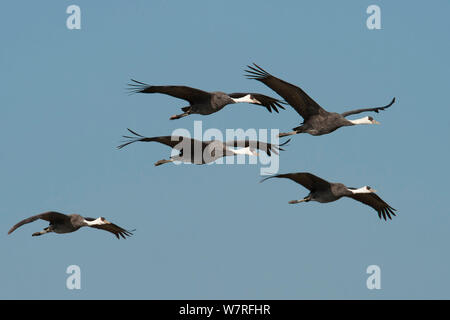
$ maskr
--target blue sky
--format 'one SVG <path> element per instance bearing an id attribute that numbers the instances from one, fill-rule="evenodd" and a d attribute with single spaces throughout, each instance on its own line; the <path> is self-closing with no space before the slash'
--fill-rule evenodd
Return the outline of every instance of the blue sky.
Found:
<path id="1" fill-rule="evenodd" d="M 162 1 L 6 1 L 1 3 L 0 116 L 1 141 L 0 158 L 1 229 L 0 299 L 230 299 L 387 299 L 448 298 L 450 258 L 448 252 L 450 217 L 447 205 L 450 120 L 448 100 L 450 5 L 448 1 L 419 2 L 399 1 Z M 382 125 L 344 128 L 326 136 L 295 135 L 280 160 L 280 172 L 309 171 L 329 180 L 357 187 L 370 184 L 399 214 L 391 222 L 380 221 L 372 209 L 348 198 L 330 204 L 306 203 L 290 206 L 287 201 L 305 196 L 308 191 L 288 180 L 271 180 L 260 185 L 259 165 L 153 166 L 155 161 L 169 156 L 171 150 L 159 144 L 136 144 L 120 151 L 115 149 L 128 127 L 148 136 L 167 135 L 177 128 L 192 130 L 194 120 L 203 120 L 203 128 L 264 128 L 290 130 L 302 121 L 291 107 L 277 115 L 247 104 L 234 105 L 208 117 L 196 115 L 172 122 L 167 119 L 187 103 L 162 95 L 127 95 L 125 88 L 130 77 L 153 84 L 183 84 L 207 90 L 231 92 L 254 91 L 276 96 L 268 87 L 242 76 L 246 65 L 255 62 L 288 82 L 299 85 L 327 110 L 340 112 L 357 107 L 384 105 L 397 96 L 397 102 L 390 110 L 373 115 Z M 50 234 L 37 238 L 30 235 L 48 225 L 43 220 L 25 226 L 8 236 L 7 229 L 23 218 L 48 210 L 105 218 L 129 229 L 137 228 L 134 237 L 120 242 L 108 233 L 86 228 L 69 235 Z M 81 7 L 81 30 L 66 29 L 66 8 L 73 3 Z M 382 30 L 368 30 L 366 8 L 373 3 L 381 7 Z M 66 267 L 74 264 L 81 267 L 81 290 L 66 289 Z M 381 290 L 366 289 L 366 267 L 374 264 L 381 267 Z"/>

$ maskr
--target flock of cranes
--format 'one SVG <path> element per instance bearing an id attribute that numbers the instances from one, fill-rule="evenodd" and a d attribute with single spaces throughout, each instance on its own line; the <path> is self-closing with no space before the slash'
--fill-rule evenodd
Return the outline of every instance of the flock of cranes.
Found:
<path id="1" fill-rule="evenodd" d="M 382 107 L 364 108 L 348 111 L 341 114 L 327 111 L 317 103 L 300 88 L 272 75 L 256 64 L 248 65 L 247 78 L 260 81 L 277 93 L 284 101 L 257 93 L 234 93 L 228 94 L 219 91 L 209 92 L 185 86 L 152 86 L 136 80 L 131 80 L 129 87 L 131 93 L 159 93 L 188 101 L 190 105 L 181 108 L 183 113 L 172 116 L 171 120 L 179 119 L 192 114 L 208 115 L 219 111 L 229 104 L 248 103 L 263 106 L 270 112 L 274 111 L 278 113 L 280 109 L 285 109 L 284 105 L 290 105 L 303 119 L 302 125 L 292 128 L 292 132 L 278 134 L 281 137 L 304 133 L 315 136 L 328 134 L 342 127 L 366 124 L 380 124 L 370 116 L 354 120 L 350 120 L 345 117 L 364 112 L 378 112 L 387 109 L 395 102 L 395 98 L 388 104 Z M 117 147 L 119 149 L 136 142 L 157 142 L 178 150 L 180 154 L 156 162 L 155 166 L 176 161 L 188 162 L 200 165 L 213 162 L 222 157 L 242 154 L 257 156 L 260 149 L 269 156 L 273 153 L 277 154 L 290 140 L 278 145 L 254 140 L 235 140 L 223 142 L 218 140 L 202 141 L 180 136 L 167 136 L 145 137 L 128 128 L 132 136 L 123 136 L 127 141 Z M 349 197 L 371 207 L 377 212 L 380 219 L 392 219 L 395 213 L 393 208 L 375 194 L 375 190 L 368 186 L 357 188 L 348 187 L 341 183 L 329 182 L 317 176 L 307 172 L 279 174 L 265 178 L 261 182 L 273 178 L 286 178 L 298 183 L 310 191 L 308 195 L 302 199 L 289 201 L 290 204 L 313 201 L 324 203 L 332 202 L 344 197 Z M 43 231 L 33 233 L 32 236 L 39 236 L 50 232 L 59 233 L 70 233 L 76 231 L 85 226 L 103 230 L 113 233 L 118 239 L 130 236 L 134 230 L 126 230 L 108 221 L 103 216 L 95 219 L 75 214 L 66 215 L 58 212 L 51 211 L 29 217 L 19 222 L 10 229 L 8 234 L 25 224 L 41 219 L 50 223 Z"/>

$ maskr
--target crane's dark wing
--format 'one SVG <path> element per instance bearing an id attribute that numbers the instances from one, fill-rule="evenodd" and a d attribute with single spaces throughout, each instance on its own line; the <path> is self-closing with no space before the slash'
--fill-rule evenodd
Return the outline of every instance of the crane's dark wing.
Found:
<path id="1" fill-rule="evenodd" d="M 397 210 L 395 209 L 390 206 L 377 195 L 374 193 L 356 193 L 358 194 L 354 194 L 347 196 L 351 198 L 352 198 L 369 206 L 376 210 L 380 219 L 383 218 L 386 220 L 386 215 L 390 220 L 391 218 L 392 220 L 391 215 L 395 216 L 396 214 L 393 212 Z"/>
<path id="2" fill-rule="evenodd" d="M 271 156 L 271 152 L 278 154 L 278 150 L 284 151 L 284 149 L 280 147 L 283 146 L 290 142 L 290 139 L 279 145 L 254 140 L 250 140 L 246 139 L 247 140 L 239 140 L 229 141 L 225 142 L 225 145 L 240 148 L 245 148 L 250 147 L 256 149 L 258 149 L 264 152 L 269 156 Z"/>
<path id="3" fill-rule="evenodd" d="M 128 84 L 131 93 L 157 93 L 166 94 L 176 98 L 183 99 L 187 101 L 192 105 L 198 103 L 202 103 L 209 100 L 211 96 L 210 93 L 202 90 L 186 86 L 155 86 L 149 85 L 145 83 L 131 79 L 132 83 Z"/>
<path id="4" fill-rule="evenodd" d="M 388 105 L 382 107 L 368 108 L 358 109 L 345 112 L 341 114 L 344 117 L 351 115 L 360 113 L 365 112 L 374 112 L 378 113 L 380 110 L 384 110 L 388 108 L 393 104 L 395 103 L 395 96 Z"/>
<path id="5" fill-rule="evenodd" d="M 279 94 L 287 102 L 303 117 L 305 121 L 312 116 L 326 111 L 310 97 L 300 88 L 273 76 L 257 65 L 255 63 L 254 66 L 247 66 L 251 70 L 246 70 L 248 79 L 255 79 L 263 83 Z"/>
<path id="6" fill-rule="evenodd" d="M 166 145 L 178 150 L 180 150 L 187 147 L 187 145 L 192 145 L 196 142 L 202 145 L 202 141 L 197 140 L 186 137 L 180 136 L 169 136 L 149 137 L 145 137 L 137 133 L 130 129 L 127 130 L 134 135 L 133 137 L 129 136 L 122 136 L 130 140 L 118 146 L 117 148 L 120 149 L 132 143 L 137 142 L 158 142 Z"/>
<path id="7" fill-rule="evenodd" d="M 8 234 L 10 234 L 15 230 L 21 226 L 25 224 L 33 222 L 39 219 L 44 220 L 50 222 L 63 222 L 70 218 L 66 215 L 58 212 L 49 211 L 51 212 L 47 212 L 32 216 L 21 221 L 14 225 L 8 232 Z"/>
<path id="8" fill-rule="evenodd" d="M 265 106 L 270 113 L 273 110 L 278 113 L 278 108 L 283 109 L 284 111 L 285 107 L 281 105 L 283 104 L 287 104 L 284 102 L 279 100 L 262 94 L 254 93 L 232 93 L 228 95 L 233 98 L 241 98 L 249 94 L 254 98 L 260 102 L 261 103 L 252 103 L 252 104 Z"/>
<path id="9" fill-rule="evenodd" d="M 300 184 L 311 191 L 318 190 L 327 189 L 331 186 L 329 182 L 310 173 L 304 172 L 300 172 L 298 173 L 294 173 L 282 174 L 271 176 L 260 181 L 262 182 L 268 179 L 273 178 L 287 178 L 292 180 Z"/>
<path id="10" fill-rule="evenodd" d="M 107 224 L 90 226 L 91 227 L 98 229 L 104 230 L 113 233 L 119 240 L 121 236 L 124 240 L 125 239 L 127 235 L 128 237 L 134 234 L 131 232 L 135 230 L 128 231 L 106 220 L 104 220 Z M 93 221 L 96 219 L 92 218 L 87 217 L 83 218 L 89 221 Z"/>

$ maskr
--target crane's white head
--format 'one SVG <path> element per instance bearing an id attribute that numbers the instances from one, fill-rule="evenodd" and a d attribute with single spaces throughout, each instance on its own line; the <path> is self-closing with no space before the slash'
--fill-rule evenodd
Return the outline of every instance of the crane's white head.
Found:
<path id="1" fill-rule="evenodd" d="M 231 99 L 235 102 L 233 103 L 247 103 L 260 104 L 262 103 L 250 94 L 248 94 L 240 98 L 233 98 Z"/>
<path id="2" fill-rule="evenodd" d="M 378 121 L 374 120 L 374 118 L 370 116 L 368 116 L 358 119 L 352 120 L 348 120 L 355 125 L 364 124 L 381 124 Z"/>
<path id="3" fill-rule="evenodd" d="M 107 221 L 104 217 L 100 217 L 92 221 L 89 221 L 85 219 L 84 221 L 88 226 L 101 225 L 109 224 L 111 222 Z"/>
<path id="4" fill-rule="evenodd" d="M 241 154 L 254 156 L 258 156 L 259 154 L 256 150 L 256 149 L 249 147 L 245 147 L 247 148 L 235 149 L 236 150 L 230 149 L 233 153 L 237 155 Z"/>
<path id="5" fill-rule="evenodd" d="M 104 218 L 105 217 L 99 217 L 101 218 L 97 218 L 101 221 L 101 224 L 106 224 L 111 223 Z"/>
<path id="6" fill-rule="evenodd" d="M 252 102 L 250 103 L 259 104 L 263 104 L 252 95 L 250 95 L 250 99 Z"/>
<path id="7" fill-rule="evenodd" d="M 349 189 L 353 194 L 364 193 L 376 193 L 376 190 L 373 189 L 369 186 L 365 186 L 357 189 Z"/>

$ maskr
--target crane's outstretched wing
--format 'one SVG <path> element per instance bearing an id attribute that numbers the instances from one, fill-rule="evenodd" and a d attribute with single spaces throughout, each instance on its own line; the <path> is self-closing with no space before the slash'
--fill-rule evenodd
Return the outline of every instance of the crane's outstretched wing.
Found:
<path id="1" fill-rule="evenodd" d="M 304 172 L 297 173 L 293 173 L 281 174 L 268 177 L 260 181 L 262 182 L 268 179 L 273 178 L 287 178 L 292 180 L 300 184 L 311 191 L 322 189 L 327 189 L 331 186 L 329 182 L 310 173 Z"/>
<path id="2" fill-rule="evenodd" d="M 125 239 L 127 235 L 129 237 L 134 234 L 131 232 L 135 230 L 128 231 L 106 220 L 103 221 L 107 223 L 105 224 L 99 225 L 95 225 L 89 226 L 98 229 L 104 230 L 113 233 L 119 240 L 121 236 L 124 240 Z M 92 218 L 86 217 L 84 219 L 89 221 L 93 221 L 96 219 Z"/>
<path id="3" fill-rule="evenodd" d="M 383 218 L 386 220 L 386 215 L 390 220 L 391 218 L 392 220 L 391 215 L 395 216 L 397 215 L 393 212 L 397 210 L 395 209 L 390 206 L 377 195 L 374 193 L 358 193 L 350 195 L 348 197 L 352 198 L 369 206 L 376 210 L 380 219 Z"/>
<path id="4" fill-rule="evenodd" d="M 46 212 L 36 215 L 32 216 L 21 221 L 14 225 L 8 232 L 8 234 L 10 234 L 15 230 L 21 226 L 25 224 L 33 222 L 39 219 L 44 220 L 50 222 L 54 221 L 55 222 L 62 222 L 67 219 L 68 219 L 68 216 L 64 214 L 57 212 L 49 211 L 51 212 Z"/>
<path id="5" fill-rule="evenodd" d="M 181 99 L 188 101 L 191 105 L 204 102 L 209 100 L 212 95 L 208 92 L 198 89 L 186 86 L 154 86 L 135 80 L 131 79 L 132 83 L 128 84 L 131 93 L 158 93 L 165 94 Z"/>
<path id="6" fill-rule="evenodd" d="M 117 148 L 120 149 L 132 143 L 137 142 L 158 142 L 166 145 L 178 150 L 185 148 L 189 145 L 192 146 L 196 142 L 201 145 L 202 141 L 197 140 L 186 137 L 180 136 L 167 136 L 149 137 L 145 137 L 137 133 L 130 129 L 126 129 L 134 135 L 134 137 L 128 136 L 122 136 L 130 140 L 118 146 Z"/>
<path id="7" fill-rule="evenodd" d="M 263 83 L 276 92 L 300 114 L 305 121 L 312 116 L 326 111 L 303 91 L 302 89 L 287 82 L 273 76 L 257 65 L 255 63 L 254 66 L 247 66 L 251 70 L 246 70 L 248 79 L 255 79 Z"/>
<path id="8" fill-rule="evenodd" d="M 283 109 L 284 111 L 285 107 L 281 105 L 283 104 L 287 104 L 284 102 L 279 100 L 262 94 L 256 93 L 232 93 L 228 95 L 233 98 L 241 98 L 249 94 L 258 101 L 260 102 L 258 103 L 252 103 L 252 104 L 265 106 L 270 113 L 273 110 L 278 113 L 279 113 L 278 109 L 277 108 Z"/>
<path id="9" fill-rule="evenodd" d="M 374 112 L 378 113 L 380 110 L 384 110 L 388 108 L 393 104 L 395 103 L 395 96 L 388 105 L 382 107 L 368 108 L 358 109 L 345 112 L 341 114 L 344 117 L 351 115 L 360 113 L 365 112 Z"/>
<path id="10" fill-rule="evenodd" d="M 249 147 L 251 148 L 258 149 L 264 152 L 269 156 L 271 156 L 271 152 L 276 153 L 277 155 L 279 150 L 284 151 L 284 149 L 280 147 L 283 146 L 290 142 L 290 139 L 279 145 L 254 140 L 250 140 L 246 139 L 247 140 L 237 140 L 229 141 L 225 142 L 225 145 L 240 148 L 245 148 Z"/>

